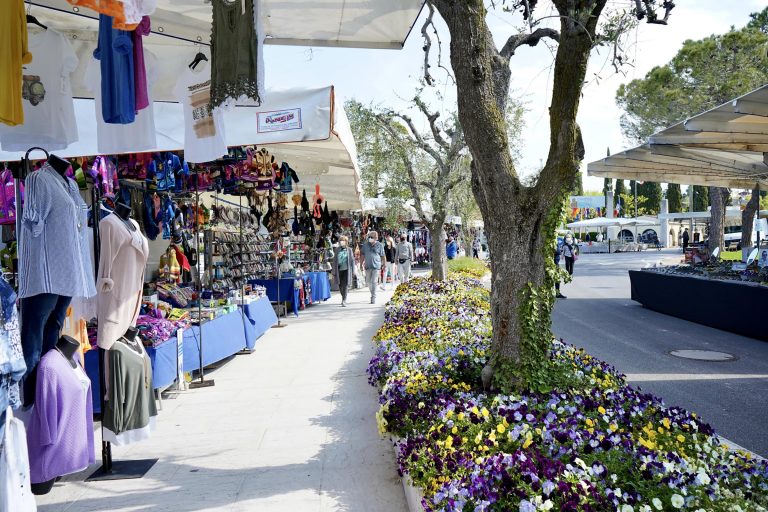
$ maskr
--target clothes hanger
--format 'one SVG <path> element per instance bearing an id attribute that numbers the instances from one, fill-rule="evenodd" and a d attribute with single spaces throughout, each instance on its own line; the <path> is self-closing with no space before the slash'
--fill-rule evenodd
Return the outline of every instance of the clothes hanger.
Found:
<path id="1" fill-rule="evenodd" d="M 27 24 L 31 24 L 36 25 L 46 30 L 49 28 L 37 20 L 37 18 L 31 14 L 31 4 L 28 4 L 27 8 L 26 21 Z"/>
<path id="2" fill-rule="evenodd" d="M 194 70 L 198 64 L 202 61 L 208 61 L 208 59 L 206 55 L 200 51 L 199 47 L 198 46 L 198 50 L 193 60 L 189 65 L 189 68 Z"/>

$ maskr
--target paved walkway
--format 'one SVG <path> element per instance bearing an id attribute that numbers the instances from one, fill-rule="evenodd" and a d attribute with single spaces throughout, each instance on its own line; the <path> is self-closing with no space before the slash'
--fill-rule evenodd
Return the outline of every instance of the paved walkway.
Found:
<path id="1" fill-rule="evenodd" d="M 379 304 L 371 306 L 367 290 L 351 292 L 349 308 L 340 308 L 338 293 L 327 303 L 311 307 L 297 319 L 289 318 L 287 328 L 270 330 L 257 342 L 254 354 L 240 355 L 209 375 L 216 381 L 214 387 L 186 391 L 173 400 L 164 400 L 156 431 L 149 441 L 113 450 L 115 460 L 159 457 L 159 461 L 143 479 L 87 483 L 83 481 L 98 465 L 82 473 L 64 478 L 48 495 L 38 498 L 39 510 L 77 512 L 112 511 L 151 512 L 220 511 L 234 512 L 377 511 L 396 512 L 407 510 L 391 447 L 378 436 L 374 415 L 377 408 L 376 391 L 367 384 L 365 369 L 372 353 L 371 337 L 383 320 L 383 305 L 392 292 L 380 292 Z M 97 458 L 100 454 L 100 438 L 97 434 Z"/>

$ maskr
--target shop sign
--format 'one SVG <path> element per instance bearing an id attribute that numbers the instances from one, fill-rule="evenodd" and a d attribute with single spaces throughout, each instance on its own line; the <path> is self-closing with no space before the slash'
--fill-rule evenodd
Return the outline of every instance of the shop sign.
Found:
<path id="1" fill-rule="evenodd" d="M 257 129 L 259 133 L 285 131 L 302 129 L 302 124 L 301 107 L 294 109 L 286 109 L 277 111 L 261 112 L 257 113 L 258 125 Z"/>

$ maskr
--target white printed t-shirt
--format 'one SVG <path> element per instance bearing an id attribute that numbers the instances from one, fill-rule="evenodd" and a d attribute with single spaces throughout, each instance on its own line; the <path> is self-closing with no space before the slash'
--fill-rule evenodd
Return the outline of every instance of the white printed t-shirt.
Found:
<path id="1" fill-rule="evenodd" d="M 41 146 L 48 150 L 61 150 L 79 139 L 74 111 L 70 75 L 77 67 L 79 61 L 71 45 L 65 36 L 53 29 L 49 29 L 29 35 L 29 49 L 33 56 L 32 62 L 23 66 L 23 95 L 24 123 L 15 127 L 0 125 L 0 145 L 4 151 L 25 151 L 31 146 Z"/>
<path id="2" fill-rule="evenodd" d="M 148 107 L 137 112 L 134 122 L 129 124 L 118 124 L 106 123 L 101 114 L 102 110 L 101 73 L 100 62 L 94 58 L 91 58 L 86 71 L 85 82 L 94 95 L 95 114 L 97 129 L 97 145 L 99 153 L 106 154 L 112 154 L 149 151 L 155 150 L 157 145 L 152 88 L 159 74 L 158 61 L 154 54 L 145 49 L 144 53 L 149 103 Z"/>
<path id="3" fill-rule="evenodd" d="M 199 163 L 209 162 L 227 154 L 223 115 L 220 109 L 212 109 L 210 101 L 210 66 L 206 60 L 198 64 L 196 71 L 189 69 L 179 77 L 174 92 L 179 102 L 183 105 L 185 129 L 184 150 L 184 158 L 186 162 Z"/>

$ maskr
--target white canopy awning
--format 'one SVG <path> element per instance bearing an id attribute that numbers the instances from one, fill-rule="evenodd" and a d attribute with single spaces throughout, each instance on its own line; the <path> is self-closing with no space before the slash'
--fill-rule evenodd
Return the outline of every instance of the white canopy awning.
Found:
<path id="1" fill-rule="evenodd" d="M 650 137 L 648 144 L 622 152 L 588 164 L 588 174 L 592 176 L 634 180 L 750 189 L 757 185 L 768 187 L 768 160 L 765 155 L 768 150 L 768 84 L 741 97 L 668 128 Z"/>
<path id="2" fill-rule="evenodd" d="M 348 47 L 352 48 L 401 49 L 423 6 L 423 0 L 358 0 L 351 2 L 344 0 L 262 0 L 262 18 L 266 35 L 265 44 Z M 210 41 L 212 20 L 212 6 L 203 0 L 157 0 L 157 10 L 150 16 L 152 33 L 144 39 L 144 47 L 157 57 L 162 66 L 162 72 L 153 87 L 153 96 L 156 101 L 176 101 L 173 91 L 177 78 L 182 74 L 199 50 L 209 55 L 207 47 Z M 73 95 L 79 98 L 93 98 L 92 93 L 82 80 L 97 41 L 98 14 L 86 8 L 75 8 L 66 0 L 31 0 L 32 12 L 43 24 L 65 34 L 72 44 L 80 63 L 72 78 Z"/>
<path id="3" fill-rule="evenodd" d="M 262 0 L 261 6 L 266 37 L 265 44 L 388 49 L 398 49 L 402 48 L 424 4 L 424 0 L 358 0 L 351 2 L 344 0 Z M 208 44 L 211 32 L 212 14 L 211 2 L 202 0 L 155 0 L 158 8 L 151 17 L 154 31 L 177 39 Z M 72 6 L 67 0 L 27 0 L 28 4 L 41 7 L 41 11 L 57 11 L 68 18 L 67 28 L 74 30 L 89 28 L 89 19 L 98 18 L 97 14 L 90 9 Z"/>

